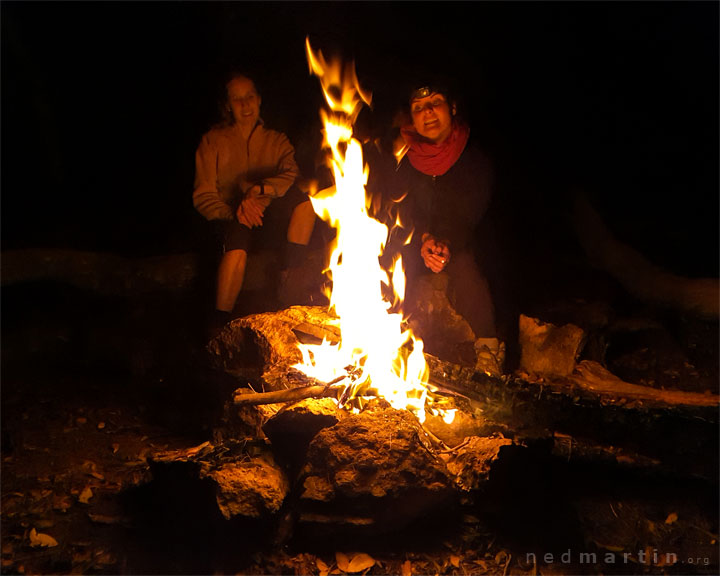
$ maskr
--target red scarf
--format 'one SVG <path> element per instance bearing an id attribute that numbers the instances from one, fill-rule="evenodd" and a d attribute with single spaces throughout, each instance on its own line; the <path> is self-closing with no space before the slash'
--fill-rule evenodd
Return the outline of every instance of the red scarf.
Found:
<path id="1" fill-rule="evenodd" d="M 407 153 L 412 166 L 422 173 L 433 176 L 439 176 L 445 174 L 456 162 L 465 148 L 469 137 L 470 129 L 465 123 L 453 122 L 452 132 L 442 143 L 436 144 L 423 137 L 411 126 L 406 126 L 400 130 L 409 148 Z"/>

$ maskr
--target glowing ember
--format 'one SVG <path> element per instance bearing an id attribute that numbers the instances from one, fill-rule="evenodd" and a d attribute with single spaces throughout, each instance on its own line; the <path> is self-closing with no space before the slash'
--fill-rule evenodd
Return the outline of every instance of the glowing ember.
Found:
<path id="1" fill-rule="evenodd" d="M 304 362 L 294 367 L 319 381 L 330 382 L 346 377 L 353 397 L 370 388 L 397 409 L 410 409 L 424 422 L 428 372 L 421 340 L 414 337 L 410 330 L 403 327 L 403 316 L 389 309 L 400 309 L 404 297 L 405 277 L 399 257 L 390 270 L 383 269 L 379 262 L 388 237 L 388 227 L 369 216 L 365 188 L 368 172 L 364 165 L 361 145 L 353 136 L 353 123 L 364 103 L 369 104 L 371 97 L 360 89 L 353 65 L 343 67 L 339 61 L 326 62 L 321 52 L 314 53 L 306 40 L 307 57 L 311 72 L 319 78 L 330 112 L 321 111 L 324 128 L 325 144 L 331 152 L 330 164 L 334 175 L 335 186 L 313 197 L 312 202 L 315 212 L 337 230 L 327 271 L 332 281 L 330 307 L 337 317 L 341 335 L 340 344 L 301 345 Z M 384 299 L 383 292 L 393 294 L 393 303 Z"/>

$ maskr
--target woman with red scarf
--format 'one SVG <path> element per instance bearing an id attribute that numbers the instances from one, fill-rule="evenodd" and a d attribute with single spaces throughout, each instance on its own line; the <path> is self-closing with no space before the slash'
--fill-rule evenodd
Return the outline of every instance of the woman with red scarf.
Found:
<path id="1" fill-rule="evenodd" d="M 465 318 L 475 334 L 478 369 L 497 377 L 501 374 L 504 357 L 504 345 L 497 338 L 493 300 L 488 282 L 479 265 L 475 254 L 476 234 L 491 201 L 493 173 L 491 163 L 482 150 L 470 143 L 470 127 L 457 117 L 456 105 L 445 88 L 434 86 L 424 86 L 413 91 L 410 98 L 410 111 L 412 123 L 401 128 L 403 149 L 397 155 L 402 157 L 397 168 L 398 186 L 395 192 L 405 197 L 399 208 L 406 221 L 410 219 L 415 230 L 412 244 L 404 251 L 410 260 L 406 265 L 409 287 L 413 286 L 419 274 L 446 272 L 449 278 L 448 295 L 456 311 Z"/>

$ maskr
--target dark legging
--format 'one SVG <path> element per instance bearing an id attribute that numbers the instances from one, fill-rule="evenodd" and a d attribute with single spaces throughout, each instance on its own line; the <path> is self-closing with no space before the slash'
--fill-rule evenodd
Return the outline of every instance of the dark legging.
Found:
<path id="1" fill-rule="evenodd" d="M 488 281 L 482 272 L 473 254 L 469 252 L 452 253 L 451 259 L 444 272 L 449 277 L 447 296 L 455 311 L 463 317 L 469 324 L 476 338 L 492 338 L 497 336 L 496 330 L 494 305 Z M 412 312 L 417 295 L 414 289 L 420 276 L 426 274 L 434 274 L 425 265 L 419 254 L 419 249 L 412 245 L 404 250 L 408 285 L 408 311 Z"/>
<path id="2" fill-rule="evenodd" d="M 468 322 L 476 337 L 489 338 L 496 337 L 495 313 L 493 301 L 488 281 L 481 271 L 473 255 L 467 252 L 462 252 L 458 254 L 453 254 L 446 270 L 449 277 L 448 292 L 448 297 L 455 310 Z"/>

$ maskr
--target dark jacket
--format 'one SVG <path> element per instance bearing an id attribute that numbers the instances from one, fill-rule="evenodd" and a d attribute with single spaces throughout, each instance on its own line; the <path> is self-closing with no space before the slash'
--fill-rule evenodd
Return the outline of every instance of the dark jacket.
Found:
<path id="1" fill-rule="evenodd" d="M 448 243 L 452 253 L 474 251 L 478 227 L 487 211 L 492 196 L 493 174 L 491 162 L 481 149 L 469 142 L 457 162 L 442 176 L 432 176 L 421 173 L 411 165 L 407 156 L 402 160 L 397 170 L 393 193 L 396 198 L 405 197 L 398 205 L 401 220 L 415 229 L 413 243 L 419 245 L 423 234 L 428 233 Z"/>

